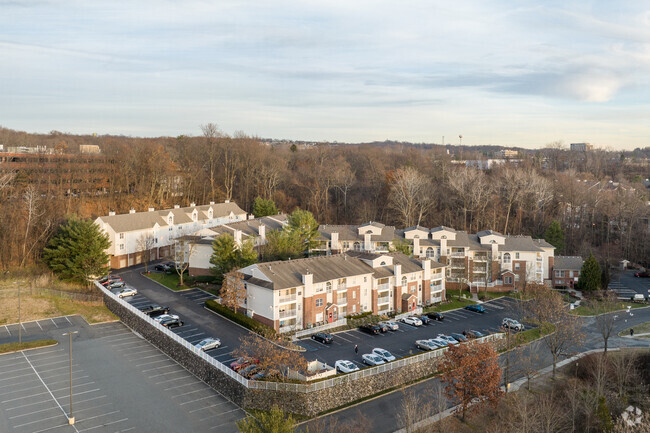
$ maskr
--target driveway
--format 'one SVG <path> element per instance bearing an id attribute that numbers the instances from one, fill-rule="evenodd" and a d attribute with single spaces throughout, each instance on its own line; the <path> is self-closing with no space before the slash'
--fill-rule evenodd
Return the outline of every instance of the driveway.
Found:
<path id="1" fill-rule="evenodd" d="M 626 270 L 620 271 L 613 275 L 609 285 L 609 288 L 617 293 L 619 297 L 629 299 L 636 294 L 642 294 L 647 297 L 650 293 L 650 278 L 640 278 L 634 277 L 635 270 Z"/>

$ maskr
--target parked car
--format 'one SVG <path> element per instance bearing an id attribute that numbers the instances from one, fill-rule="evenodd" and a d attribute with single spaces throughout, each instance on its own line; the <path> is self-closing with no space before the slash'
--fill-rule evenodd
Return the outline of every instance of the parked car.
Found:
<path id="1" fill-rule="evenodd" d="M 256 364 L 251 364 L 239 370 L 238 373 L 247 378 L 249 378 L 260 371 L 261 371 L 260 367 Z"/>
<path id="2" fill-rule="evenodd" d="M 378 322 L 380 323 L 375 324 L 375 326 L 379 327 L 380 331 L 383 333 L 387 332 L 389 330 L 388 327 L 383 324 L 381 323 L 383 322 Z"/>
<path id="3" fill-rule="evenodd" d="M 430 319 L 438 321 L 442 321 L 444 320 L 444 316 L 442 313 L 436 312 L 430 312 L 432 313 L 428 313 L 427 315 Z"/>
<path id="4" fill-rule="evenodd" d="M 431 319 L 426 315 L 422 315 L 418 316 L 414 316 L 417 317 L 421 321 L 423 325 L 427 325 L 431 323 L 432 319 Z"/>
<path id="5" fill-rule="evenodd" d="M 209 337 L 200 341 L 200 342 L 195 345 L 196 348 L 205 351 L 217 348 L 221 346 L 221 342 L 220 339 L 216 338 Z"/>
<path id="6" fill-rule="evenodd" d="M 502 326 L 516 331 L 521 331 L 525 328 L 524 327 L 521 323 L 516 320 L 507 317 L 502 320 Z"/>
<path id="7" fill-rule="evenodd" d="M 468 338 L 465 336 L 461 334 L 455 333 L 451 333 L 450 336 L 459 342 L 464 342 L 468 341 Z"/>
<path id="8" fill-rule="evenodd" d="M 444 334 L 439 334 L 437 337 L 437 338 L 447 342 L 448 344 L 452 344 L 453 345 L 458 344 L 458 341 L 452 337 Z"/>
<path id="9" fill-rule="evenodd" d="M 382 321 L 384 322 L 379 322 L 379 325 L 383 325 L 387 327 L 389 329 L 387 330 L 395 331 L 399 329 L 399 327 L 398 323 L 391 321 Z"/>
<path id="10" fill-rule="evenodd" d="M 325 344 L 329 344 L 332 343 L 333 339 L 332 335 L 326 333 L 320 332 L 319 333 L 312 335 L 311 338 L 316 341 L 318 341 Z"/>
<path id="11" fill-rule="evenodd" d="M 646 271 L 642 271 L 644 272 L 637 272 L 633 275 L 636 277 L 645 278 L 649 278 L 650 276 L 650 272 Z"/>
<path id="12" fill-rule="evenodd" d="M 143 306 L 139 307 L 139 310 L 148 315 L 151 317 L 156 317 L 163 314 L 168 314 L 169 312 L 169 307 L 163 307 L 159 305 L 155 304 L 150 304 Z"/>
<path id="13" fill-rule="evenodd" d="M 258 364 L 259 360 L 253 358 L 247 357 L 241 357 L 231 363 L 230 366 L 234 371 L 238 371 L 243 368 L 249 365 L 254 364 Z"/>
<path id="14" fill-rule="evenodd" d="M 98 280 L 102 285 L 108 284 L 110 282 L 118 281 L 122 281 L 122 278 L 119 276 L 113 275 L 109 275 L 103 277 Z"/>
<path id="15" fill-rule="evenodd" d="M 178 318 L 168 318 L 161 321 L 160 322 L 161 325 L 167 327 L 167 328 L 171 328 L 183 326 L 183 322 Z"/>
<path id="16" fill-rule="evenodd" d="M 439 346 L 433 343 L 429 340 L 416 340 L 415 344 L 417 348 L 425 350 L 433 350 L 438 348 Z"/>
<path id="17" fill-rule="evenodd" d="M 360 325 L 359 330 L 366 333 L 373 334 L 375 335 L 380 333 L 381 329 L 377 326 L 372 324 L 369 324 L 365 325 Z"/>
<path id="18" fill-rule="evenodd" d="M 154 320 L 160 323 L 161 322 L 164 320 L 169 319 L 179 319 L 181 318 L 177 315 L 171 314 L 163 314 L 153 318 L 153 320 Z"/>
<path id="19" fill-rule="evenodd" d="M 249 375 L 248 379 L 251 380 L 259 380 L 263 379 L 266 375 L 264 370 L 262 369 L 260 369 L 255 372 Z"/>
<path id="20" fill-rule="evenodd" d="M 372 353 L 380 357 L 386 362 L 394 361 L 396 358 L 389 351 L 379 348 L 373 348 Z"/>
<path id="21" fill-rule="evenodd" d="M 112 281 L 114 282 L 110 282 L 104 286 L 106 287 L 106 288 L 110 290 L 110 289 L 121 288 L 126 286 L 126 284 L 122 281 Z"/>
<path id="22" fill-rule="evenodd" d="M 363 354 L 362 357 L 363 362 L 368 365 L 373 366 L 380 365 L 385 363 L 385 360 L 383 359 L 379 356 L 371 353 L 372 354 Z"/>
<path id="23" fill-rule="evenodd" d="M 481 306 L 483 305 L 472 304 L 464 307 L 465 310 L 467 310 L 480 313 L 485 313 L 485 307 Z"/>
<path id="24" fill-rule="evenodd" d="M 433 338 L 428 340 L 429 342 L 437 347 L 447 347 L 450 343 L 443 339 L 439 338 Z"/>
<path id="25" fill-rule="evenodd" d="M 408 324 L 414 326 L 421 326 L 422 324 L 422 322 L 418 317 L 414 316 L 409 316 L 402 319 L 401 320 L 403 323 Z"/>
<path id="26" fill-rule="evenodd" d="M 466 337 L 471 338 L 480 338 L 485 336 L 487 335 L 483 333 L 475 330 L 466 330 L 468 331 L 463 331 L 463 333 Z"/>
<path id="27" fill-rule="evenodd" d="M 159 263 L 154 266 L 154 269 L 158 271 L 166 272 L 170 269 L 167 265 L 163 263 Z"/>
<path id="28" fill-rule="evenodd" d="M 131 288 L 125 287 L 127 288 L 123 288 L 116 293 L 116 295 L 120 298 L 128 297 L 130 296 L 134 296 L 137 294 L 137 290 L 133 288 Z"/>
<path id="29" fill-rule="evenodd" d="M 354 364 L 353 362 L 346 360 L 339 360 L 335 362 L 335 368 L 338 373 L 348 373 L 359 370 L 359 367 Z"/>
<path id="30" fill-rule="evenodd" d="M 642 294 L 636 294 L 631 297 L 631 301 L 636 302 L 645 302 L 646 299 L 644 295 Z"/>

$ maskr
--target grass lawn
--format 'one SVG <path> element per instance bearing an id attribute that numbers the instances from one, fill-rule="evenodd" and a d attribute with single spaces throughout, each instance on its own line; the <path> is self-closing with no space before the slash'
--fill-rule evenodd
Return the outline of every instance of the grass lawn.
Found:
<path id="1" fill-rule="evenodd" d="M 189 289 L 191 287 L 185 286 L 178 286 L 179 282 L 179 277 L 177 273 L 168 274 L 164 273 L 152 273 L 146 274 L 143 273 L 143 275 L 161 284 L 174 291 L 180 291 Z"/>
<path id="2" fill-rule="evenodd" d="M 12 343 L 0 344 L 0 354 L 34 348 L 53 345 L 58 343 L 57 341 L 52 339 L 42 339 L 28 342 L 24 342 L 20 344 L 16 342 L 17 343 Z"/>
<path id="3" fill-rule="evenodd" d="M 442 312 L 455 309 L 462 308 L 467 305 L 474 304 L 477 303 L 473 301 L 468 299 L 463 299 L 459 300 L 455 297 L 453 298 L 448 295 L 448 301 L 445 303 L 432 306 L 424 308 L 424 312 Z"/>
<path id="4" fill-rule="evenodd" d="M 516 345 L 520 345 L 525 344 L 531 342 L 551 333 L 555 330 L 555 325 L 547 324 L 540 327 L 535 328 L 523 331 L 514 335 L 514 340 Z"/>
<path id="5" fill-rule="evenodd" d="M 586 301 L 585 305 L 581 305 L 574 309 L 571 313 L 581 316 L 592 316 L 609 312 L 627 309 L 628 305 L 632 308 L 640 308 L 648 306 L 647 304 L 628 302 L 630 301 L 622 302 L 617 302 L 608 308 L 601 302 L 595 301 Z"/>
<path id="6" fill-rule="evenodd" d="M 638 336 L 638 334 L 641 334 L 650 333 L 650 322 L 646 322 L 632 327 L 634 331 L 636 337 L 634 338 L 650 338 L 650 335 L 642 336 Z M 618 335 L 621 336 L 629 336 L 630 332 L 630 328 L 627 328 L 619 333 Z"/>

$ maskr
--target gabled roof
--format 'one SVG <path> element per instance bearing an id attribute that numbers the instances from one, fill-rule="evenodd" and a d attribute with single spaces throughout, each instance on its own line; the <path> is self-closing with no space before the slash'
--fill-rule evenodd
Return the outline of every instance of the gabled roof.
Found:
<path id="1" fill-rule="evenodd" d="M 539 252 L 543 251 L 533 240 L 530 236 L 525 236 L 506 236 L 504 245 L 499 245 L 499 251 L 512 251 Z"/>
<path id="2" fill-rule="evenodd" d="M 543 239 L 533 239 L 533 241 L 538 247 L 543 248 L 551 248 L 555 249 L 555 247 Z"/>
<path id="3" fill-rule="evenodd" d="M 491 245 L 484 245 L 480 243 L 480 240 L 477 234 L 469 234 L 464 231 L 456 232 L 456 240 L 447 240 L 447 247 L 469 247 L 473 251 L 491 251 Z"/>
<path id="4" fill-rule="evenodd" d="M 409 300 L 411 297 L 415 297 L 415 294 L 409 293 L 406 293 L 402 294 L 402 300 Z"/>
<path id="5" fill-rule="evenodd" d="M 429 231 L 429 229 L 428 228 L 417 225 L 415 226 L 404 229 L 404 232 L 412 231 L 414 230 L 418 230 L 423 231 L 428 233 Z"/>
<path id="6" fill-rule="evenodd" d="M 448 231 L 453 233 L 457 233 L 455 229 L 444 226 L 440 226 L 438 227 L 432 228 L 429 233 L 433 233 L 441 231 Z"/>
<path id="7" fill-rule="evenodd" d="M 371 241 L 384 241 L 386 242 L 393 241 L 395 237 L 395 226 L 385 226 L 379 223 L 371 223 L 367 223 L 360 226 L 354 225 L 322 225 L 318 227 L 319 235 L 318 240 L 325 241 L 331 240 L 331 233 L 338 233 L 338 238 L 340 242 L 364 242 L 364 235 L 359 235 L 358 230 L 359 227 L 369 226 L 380 227 L 382 228 L 381 234 L 377 235 L 371 235 Z"/>
<path id="8" fill-rule="evenodd" d="M 377 222 L 373 222 L 372 221 L 359 225 L 359 227 L 373 226 L 379 228 L 384 228 L 385 226 L 384 224 Z"/>
<path id="9" fill-rule="evenodd" d="M 478 237 L 488 236 L 490 235 L 503 236 L 502 234 L 491 230 L 484 230 L 477 233 Z"/>
<path id="10" fill-rule="evenodd" d="M 553 268 L 559 270 L 581 270 L 583 265 L 584 261 L 582 257 L 576 256 L 555 256 L 554 261 Z"/>
<path id="11" fill-rule="evenodd" d="M 243 221 L 239 221 L 217 226 L 210 228 L 218 236 L 225 233 L 227 233 L 234 236 L 235 229 L 241 231 L 244 236 L 258 236 L 260 232 L 260 226 L 265 225 L 267 234 L 271 230 L 280 230 L 284 226 L 283 221 L 286 221 L 286 216 L 282 214 L 273 216 L 251 219 Z"/>

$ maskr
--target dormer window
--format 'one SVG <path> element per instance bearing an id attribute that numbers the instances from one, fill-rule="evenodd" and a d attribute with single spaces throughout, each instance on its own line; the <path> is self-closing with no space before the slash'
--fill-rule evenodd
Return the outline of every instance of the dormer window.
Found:
<path id="1" fill-rule="evenodd" d="M 380 266 L 385 266 L 386 264 L 385 260 L 384 262 L 383 260 L 380 264 Z"/>
<path id="2" fill-rule="evenodd" d="M 441 238 L 442 239 L 447 239 L 447 236 L 446 235 L 442 235 Z"/>
<path id="3" fill-rule="evenodd" d="M 401 282 L 402 287 L 407 286 L 407 281 L 408 281 L 406 276 L 403 276 Z"/>
<path id="4" fill-rule="evenodd" d="M 172 225 L 173 223 L 173 216 L 169 216 L 168 219 L 168 224 Z"/>
<path id="5" fill-rule="evenodd" d="M 418 234 L 416 234 L 415 233 L 414 238 L 419 239 L 420 238 Z"/>
<path id="6" fill-rule="evenodd" d="M 198 212 L 196 212 L 196 209 L 192 214 L 192 219 L 193 221 L 197 221 L 198 217 Z"/>
<path id="7" fill-rule="evenodd" d="M 213 210 L 211 209 L 209 209 L 208 214 L 209 219 L 212 219 L 213 217 Z"/>

